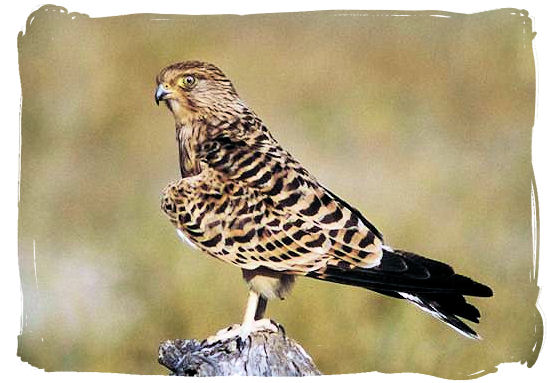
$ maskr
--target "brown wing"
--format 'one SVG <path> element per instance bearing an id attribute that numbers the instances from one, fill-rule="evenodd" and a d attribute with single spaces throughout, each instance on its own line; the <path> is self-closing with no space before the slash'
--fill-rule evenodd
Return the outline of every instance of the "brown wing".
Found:
<path id="1" fill-rule="evenodd" d="M 327 263 L 328 257 L 321 252 L 295 246 L 295 252 L 289 251 L 292 247 L 282 226 L 286 218 L 273 209 L 266 197 L 257 191 L 239 187 L 233 182 L 226 183 L 212 182 L 216 177 L 212 170 L 204 170 L 197 176 L 183 179 L 167 187 L 164 192 L 162 208 L 174 224 L 189 240 L 214 257 L 246 269 L 254 269 L 261 266 L 280 271 L 296 272 L 302 274 L 319 269 Z M 218 187 L 213 187 L 219 191 L 226 189 L 224 193 L 216 193 L 212 187 L 215 183 Z"/>
<path id="2" fill-rule="evenodd" d="M 369 268 L 378 265 L 382 252 L 382 239 L 380 234 L 359 212 L 325 189 L 294 159 L 268 137 L 264 140 L 255 140 L 251 143 L 223 137 L 209 142 L 202 152 L 203 170 L 199 175 L 182 180 L 166 189 L 163 207 L 177 227 L 201 248 L 216 257 L 238 265 L 242 268 L 253 269 L 262 266 L 275 270 L 301 274 L 316 270 L 328 264 L 343 262 L 351 267 Z"/>

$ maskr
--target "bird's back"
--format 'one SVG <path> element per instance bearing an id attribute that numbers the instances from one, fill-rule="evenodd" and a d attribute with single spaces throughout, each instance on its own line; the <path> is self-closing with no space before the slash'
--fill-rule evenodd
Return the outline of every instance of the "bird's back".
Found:
<path id="1" fill-rule="evenodd" d="M 163 208 L 177 228 L 187 234 L 191 241 L 215 257 L 235 264 L 245 269 L 253 269 L 261 266 L 289 273 L 304 274 L 330 264 L 342 262 L 351 267 L 373 267 L 380 261 L 382 240 L 380 233 L 356 210 L 321 186 L 307 170 L 275 141 L 257 116 L 251 125 L 248 121 L 231 122 L 232 128 L 193 146 L 197 149 L 196 157 L 200 159 L 200 173 L 183 179 L 169 186 L 164 193 Z"/>

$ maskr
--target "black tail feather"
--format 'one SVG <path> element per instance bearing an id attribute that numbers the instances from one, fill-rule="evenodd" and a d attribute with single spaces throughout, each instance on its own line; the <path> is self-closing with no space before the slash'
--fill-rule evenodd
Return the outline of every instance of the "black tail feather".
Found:
<path id="1" fill-rule="evenodd" d="M 362 287 L 385 295 L 407 300 L 449 325 L 464 335 L 473 338 L 478 338 L 477 333 L 461 321 L 460 317 L 479 324 L 480 313 L 477 308 L 466 302 L 465 296 L 491 297 L 493 293 L 490 288 L 467 277 L 455 273 L 451 266 L 438 261 L 433 260 L 405 251 L 384 249 L 380 265 L 369 269 L 351 268 L 340 262 L 338 266 L 328 265 L 321 270 L 309 273 L 307 276 L 332 282 Z"/>

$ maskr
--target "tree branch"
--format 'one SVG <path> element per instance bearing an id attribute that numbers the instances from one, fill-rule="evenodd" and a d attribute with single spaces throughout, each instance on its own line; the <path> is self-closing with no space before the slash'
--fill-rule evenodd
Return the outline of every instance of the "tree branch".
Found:
<path id="1" fill-rule="evenodd" d="M 208 345 L 205 341 L 201 342 L 195 339 L 183 340 L 179 339 L 162 342 L 159 348 L 159 363 L 171 370 L 171 375 L 186 376 L 225 376 L 229 375 L 272 376 L 294 376 L 321 375 L 310 357 L 298 343 L 287 337 L 282 328 L 279 332 L 266 331 L 253 332 L 243 343 L 238 337 Z"/>

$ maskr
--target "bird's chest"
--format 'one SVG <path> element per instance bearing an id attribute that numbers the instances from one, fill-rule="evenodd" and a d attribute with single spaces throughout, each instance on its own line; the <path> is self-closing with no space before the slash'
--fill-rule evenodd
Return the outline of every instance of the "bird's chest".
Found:
<path id="1" fill-rule="evenodd" d="M 198 175 L 201 171 L 201 167 L 198 160 L 197 149 L 201 142 L 200 127 L 192 124 L 178 124 L 176 130 L 176 135 L 178 144 L 180 169 L 182 178 Z"/>

